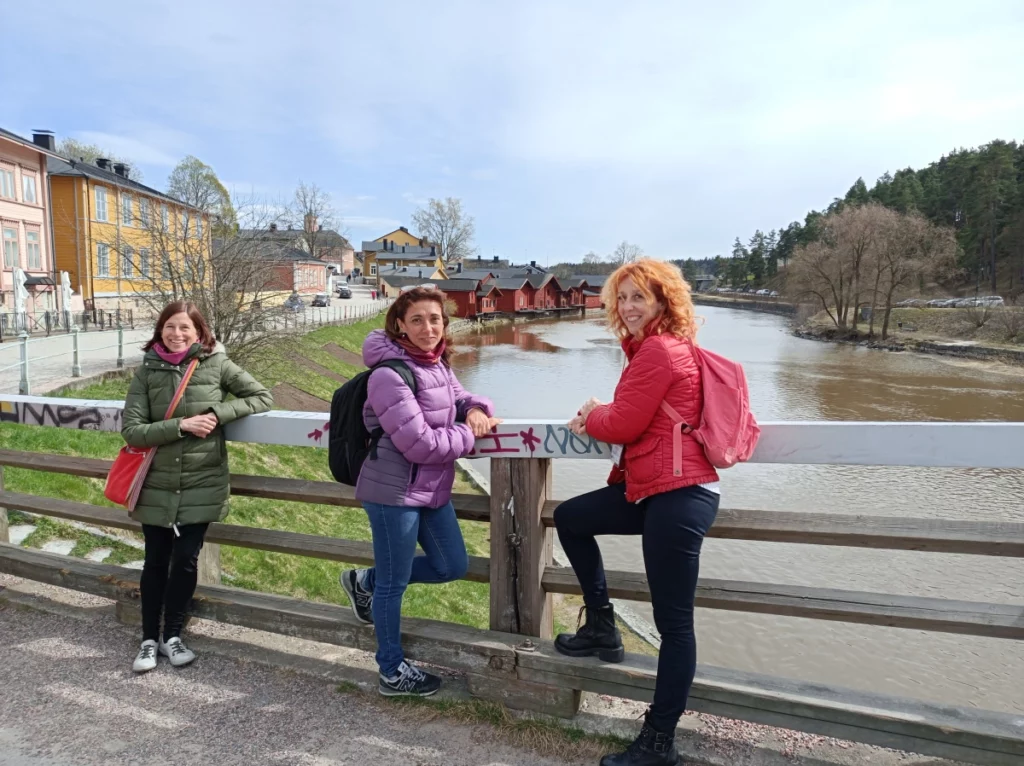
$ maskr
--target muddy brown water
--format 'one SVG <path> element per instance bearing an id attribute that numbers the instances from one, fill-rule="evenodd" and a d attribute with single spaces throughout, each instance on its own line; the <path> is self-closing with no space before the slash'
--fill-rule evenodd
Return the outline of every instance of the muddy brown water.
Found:
<path id="1" fill-rule="evenodd" d="M 702 343 L 745 364 L 755 412 L 761 420 L 892 420 L 905 421 L 1024 420 L 1024 371 L 912 354 L 898 354 L 797 339 L 789 334 L 787 321 L 780 317 L 701 306 L 706 323 L 701 333 Z M 697 618 L 700 662 L 913 697 L 1024 714 L 1024 646 L 1021 642 L 794 618 L 700 609 Z M 1024 471 L 830 466 L 743 465 L 722 473 L 723 507 L 890 516 L 1024 521 Z M 889 551 L 710 539 L 705 543 L 701 576 L 718 578 L 1003 603 L 1024 603 L 1024 561 L 975 556 Z M 456 370 L 466 388 L 492 397 L 502 417 L 568 419 L 589 396 L 610 400 L 623 363 L 621 351 L 599 318 L 500 327 L 457 338 Z M 609 468 L 605 460 L 555 460 L 554 495 L 563 498 L 601 486 Z M 639 539 L 607 537 L 601 545 L 608 568 L 643 570 Z M 638 603 L 635 608 L 653 622 L 649 604 Z"/>

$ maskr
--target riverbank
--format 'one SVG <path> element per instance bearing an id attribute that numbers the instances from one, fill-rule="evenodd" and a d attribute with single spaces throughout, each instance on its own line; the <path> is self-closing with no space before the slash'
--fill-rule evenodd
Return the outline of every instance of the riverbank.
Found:
<path id="1" fill-rule="evenodd" d="M 1024 317 L 991 311 L 983 314 L 979 310 L 961 309 L 893 309 L 889 337 L 882 341 L 877 323 L 874 338 L 868 335 L 864 323 L 857 332 L 837 328 L 826 315 L 820 314 L 794 330 L 794 335 L 804 339 L 863 346 L 867 348 L 896 352 L 911 352 L 957 358 L 965 360 L 1024 366 L 1024 345 L 1013 341 L 1007 336 L 1024 337 L 1024 333 L 1013 332 L 1018 321 L 1024 326 Z M 1019 312 L 1019 309 L 1003 309 L 1007 312 Z"/>
<path id="2" fill-rule="evenodd" d="M 715 306 L 725 308 L 788 316 L 795 316 L 799 310 L 797 305 L 776 299 L 772 299 L 755 296 L 747 297 L 730 297 L 705 293 L 694 293 L 692 297 L 694 304 L 699 305 Z"/>

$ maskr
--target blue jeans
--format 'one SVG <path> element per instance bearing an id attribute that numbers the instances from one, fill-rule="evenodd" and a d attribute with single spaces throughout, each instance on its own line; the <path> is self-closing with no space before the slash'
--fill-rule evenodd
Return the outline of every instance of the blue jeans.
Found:
<path id="1" fill-rule="evenodd" d="M 468 555 L 453 506 L 451 502 L 439 508 L 423 508 L 364 503 L 372 531 L 375 566 L 368 570 L 364 586 L 373 592 L 372 610 L 378 646 L 376 657 L 381 673 L 389 677 L 393 676 L 404 659 L 401 643 L 401 605 L 406 588 L 411 583 L 442 583 L 464 578 L 468 567 Z M 417 541 L 426 555 L 416 555 Z"/>

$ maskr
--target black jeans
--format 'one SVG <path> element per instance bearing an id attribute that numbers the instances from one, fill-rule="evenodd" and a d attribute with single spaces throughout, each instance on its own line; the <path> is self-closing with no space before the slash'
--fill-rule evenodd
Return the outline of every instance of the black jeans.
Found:
<path id="1" fill-rule="evenodd" d="M 648 721 L 657 732 L 672 733 L 685 709 L 696 668 L 696 642 L 694 630 L 694 605 L 702 543 L 717 514 L 719 499 L 717 494 L 699 487 L 686 487 L 650 497 L 635 505 L 625 500 L 625 484 L 616 484 L 582 495 L 562 503 L 555 511 L 555 522 L 560 542 L 580 583 L 587 607 L 601 607 L 609 603 L 604 567 L 595 535 L 642 535 L 645 569 L 650 588 L 655 624 L 662 638 L 654 698 Z"/>
<path id="2" fill-rule="evenodd" d="M 143 640 L 159 640 L 161 611 L 164 615 L 163 641 L 180 636 L 186 612 L 196 589 L 198 573 L 198 558 L 209 524 L 179 525 L 180 538 L 171 528 L 143 524 L 145 543 L 145 557 L 140 584 L 143 630 Z"/>

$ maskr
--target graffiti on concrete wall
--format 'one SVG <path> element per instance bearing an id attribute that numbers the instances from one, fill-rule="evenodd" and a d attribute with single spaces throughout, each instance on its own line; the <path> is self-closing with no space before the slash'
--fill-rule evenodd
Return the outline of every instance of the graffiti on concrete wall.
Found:
<path id="1" fill-rule="evenodd" d="M 0 423 L 14 423 L 23 425 L 46 426 L 84 430 L 107 431 L 121 431 L 122 412 L 120 408 L 92 406 L 84 406 L 80 404 L 56 404 L 51 400 L 35 402 L 27 401 L 0 401 Z"/>

